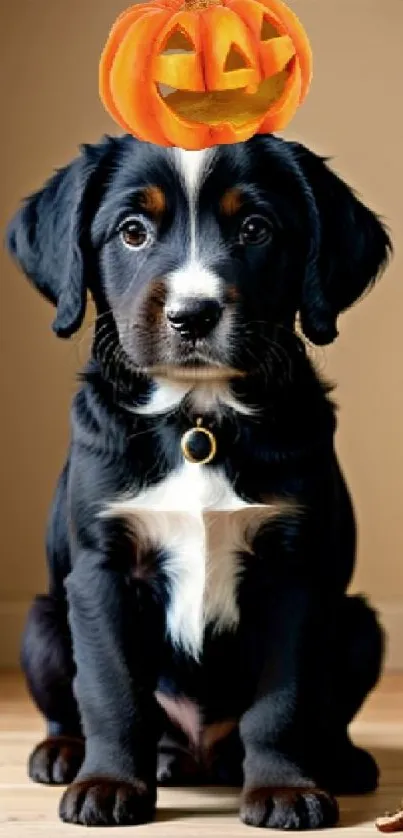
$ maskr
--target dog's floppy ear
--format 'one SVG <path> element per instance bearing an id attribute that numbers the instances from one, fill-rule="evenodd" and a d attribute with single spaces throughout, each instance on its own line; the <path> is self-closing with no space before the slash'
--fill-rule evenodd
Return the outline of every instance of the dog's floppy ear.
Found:
<path id="1" fill-rule="evenodd" d="M 385 229 L 378 217 L 361 202 L 352 189 L 327 167 L 326 161 L 299 144 L 293 143 L 293 154 L 300 170 L 311 223 L 311 251 L 300 303 L 301 325 L 306 336 L 317 345 L 330 344 L 337 336 L 337 319 L 339 314 L 350 307 L 365 291 L 371 287 L 385 266 L 391 247 L 391 242 Z"/>
<path id="2" fill-rule="evenodd" d="M 42 189 L 27 199 L 9 225 L 7 233 L 7 243 L 11 253 L 38 290 L 57 307 L 57 314 L 52 328 L 58 336 L 68 337 L 80 327 L 85 313 L 87 291 L 85 277 L 91 252 L 89 237 L 89 227 L 95 208 L 94 204 L 98 170 L 113 142 L 109 137 L 98 145 L 81 147 L 81 156 L 55 174 Z"/>

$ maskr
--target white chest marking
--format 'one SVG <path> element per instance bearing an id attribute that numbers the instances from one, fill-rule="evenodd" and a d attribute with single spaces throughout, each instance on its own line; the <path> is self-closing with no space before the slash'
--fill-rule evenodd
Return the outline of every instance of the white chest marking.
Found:
<path id="1" fill-rule="evenodd" d="M 251 552 L 251 538 L 261 524 L 278 514 L 279 505 L 249 504 L 238 497 L 222 472 L 218 470 L 184 462 L 182 466 L 156 485 L 141 491 L 136 497 L 122 497 L 109 504 L 103 515 L 124 517 L 133 529 L 144 553 L 153 547 L 161 547 L 166 554 L 165 566 L 170 592 L 167 620 L 167 630 L 172 642 L 197 658 L 201 651 L 205 625 L 212 622 L 216 631 L 235 629 L 240 618 L 237 600 L 237 587 L 242 568 L 240 553 Z"/>

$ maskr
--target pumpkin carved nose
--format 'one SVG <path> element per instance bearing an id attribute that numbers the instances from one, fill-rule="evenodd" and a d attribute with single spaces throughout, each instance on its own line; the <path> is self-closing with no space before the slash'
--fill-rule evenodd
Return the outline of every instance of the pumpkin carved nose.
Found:
<path id="1" fill-rule="evenodd" d="M 171 327 L 185 340 L 197 340 L 205 337 L 212 331 L 219 321 L 222 313 L 222 307 L 216 300 L 210 299 L 192 300 L 183 300 L 179 306 L 170 308 L 167 312 L 167 319 Z"/>

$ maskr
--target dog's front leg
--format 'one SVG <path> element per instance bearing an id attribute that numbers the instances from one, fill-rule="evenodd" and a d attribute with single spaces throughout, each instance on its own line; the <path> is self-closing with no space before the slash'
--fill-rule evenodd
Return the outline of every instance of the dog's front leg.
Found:
<path id="1" fill-rule="evenodd" d="M 312 641 L 312 610 L 315 606 L 313 594 L 302 586 L 285 586 L 269 590 L 267 598 L 263 586 L 254 599 L 253 622 L 249 626 L 255 655 L 260 662 L 254 701 L 241 720 L 240 731 L 245 751 L 244 770 L 244 786 L 241 803 L 241 820 L 252 826 L 285 829 L 316 829 L 334 825 L 338 819 L 337 802 L 327 793 L 317 787 L 307 768 L 307 746 L 314 722 L 314 714 L 309 706 L 311 687 L 307 682 L 312 671 L 312 656 L 314 652 Z M 319 659 L 315 666 L 321 668 Z"/>
<path id="2" fill-rule="evenodd" d="M 160 644 L 163 634 L 163 621 L 150 591 L 144 586 L 135 592 L 121 571 L 112 567 L 105 555 L 87 549 L 79 552 L 66 585 L 74 655 L 77 672 L 74 687 L 80 711 L 86 743 L 84 762 L 76 780 L 65 792 L 60 805 L 60 815 L 64 821 L 88 825 L 115 825 L 144 823 L 152 819 L 156 801 L 156 755 L 158 734 L 157 711 L 153 695 L 156 680 Z"/>

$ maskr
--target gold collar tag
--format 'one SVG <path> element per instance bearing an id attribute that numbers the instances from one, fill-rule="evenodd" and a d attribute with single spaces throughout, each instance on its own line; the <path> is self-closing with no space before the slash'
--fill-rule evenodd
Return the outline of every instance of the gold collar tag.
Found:
<path id="1" fill-rule="evenodd" d="M 198 418 L 195 427 L 191 428 L 183 434 L 181 441 L 181 448 L 184 458 L 190 463 L 203 465 L 211 462 L 215 457 L 217 450 L 217 442 L 213 433 L 209 429 L 202 427 L 202 419 Z"/>

